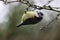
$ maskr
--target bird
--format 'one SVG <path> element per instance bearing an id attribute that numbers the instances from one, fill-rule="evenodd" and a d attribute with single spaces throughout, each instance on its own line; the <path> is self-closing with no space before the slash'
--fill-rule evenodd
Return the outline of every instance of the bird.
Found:
<path id="1" fill-rule="evenodd" d="M 22 16 L 21 21 L 17 26 L 17 27 L 21 27 L 23 25 L 28 25 L 35 24 L 39 22 L 43 19 L 43 15 L 45 15 L 41 12 L 35 11 L 29 11 L 25 12 Z"/>

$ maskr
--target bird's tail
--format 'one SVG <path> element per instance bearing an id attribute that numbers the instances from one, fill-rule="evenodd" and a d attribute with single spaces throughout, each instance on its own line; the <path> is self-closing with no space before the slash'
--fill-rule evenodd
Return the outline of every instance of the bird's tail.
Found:
<path id="1" fill-rule="evenodd" d="M 21 23 L 17 25 L 17 27 L 21 27 L 22 25 L 22 23 Z"/>

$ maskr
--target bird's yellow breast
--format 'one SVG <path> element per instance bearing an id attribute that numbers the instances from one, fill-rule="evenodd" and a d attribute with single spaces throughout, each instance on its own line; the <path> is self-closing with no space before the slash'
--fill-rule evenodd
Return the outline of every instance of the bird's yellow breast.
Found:
<path id="1" fill-rule="evenodd" d="M 24 21 L 30 18 L 34 18 L 35 14 L 36 13 L 32 11 L 28 11 L 26 14 L 24 13 L 21 19 L 23 21 Z"/>

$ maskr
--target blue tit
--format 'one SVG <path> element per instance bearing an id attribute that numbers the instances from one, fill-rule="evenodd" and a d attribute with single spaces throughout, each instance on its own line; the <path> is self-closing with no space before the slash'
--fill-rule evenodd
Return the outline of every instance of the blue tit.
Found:
<path id="1" fill-rule="evenodd" d="M 23 25 L 26 25 L 35 24 L 42 20 L 43 18 L 43 13 L 41 12 L 29 11 L 27 11 L 27 12 L 23 14 L 21 19 L 21 23 L 16 26 L 19 27 Z"/>

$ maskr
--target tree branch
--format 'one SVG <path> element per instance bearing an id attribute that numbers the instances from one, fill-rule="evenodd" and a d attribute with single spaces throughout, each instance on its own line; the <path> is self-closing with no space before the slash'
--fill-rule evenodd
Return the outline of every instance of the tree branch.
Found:
<path id="1" fill-rule="evenodd" d="M 7 4 L 15 2 L 19 2 L 25 4 L 29 7 L 30 7 L 41 10 L 42 9 L 50 10 L 53 11 L 60 12 L 60 11 L 53 9 L 53 7 L 49 6 L 45 6 L 48 4 L 54 0 L 52 0 L 48 1 L 43 7 L 32 4 L 28 1 L 26 0 L 18 0 L 20 1 L 15 1 L 7 2 Z M 57 7 L 56 9 L 58 9 Z M 55 7 L 54 6 L 54 8 L 55 8 Z"/>

